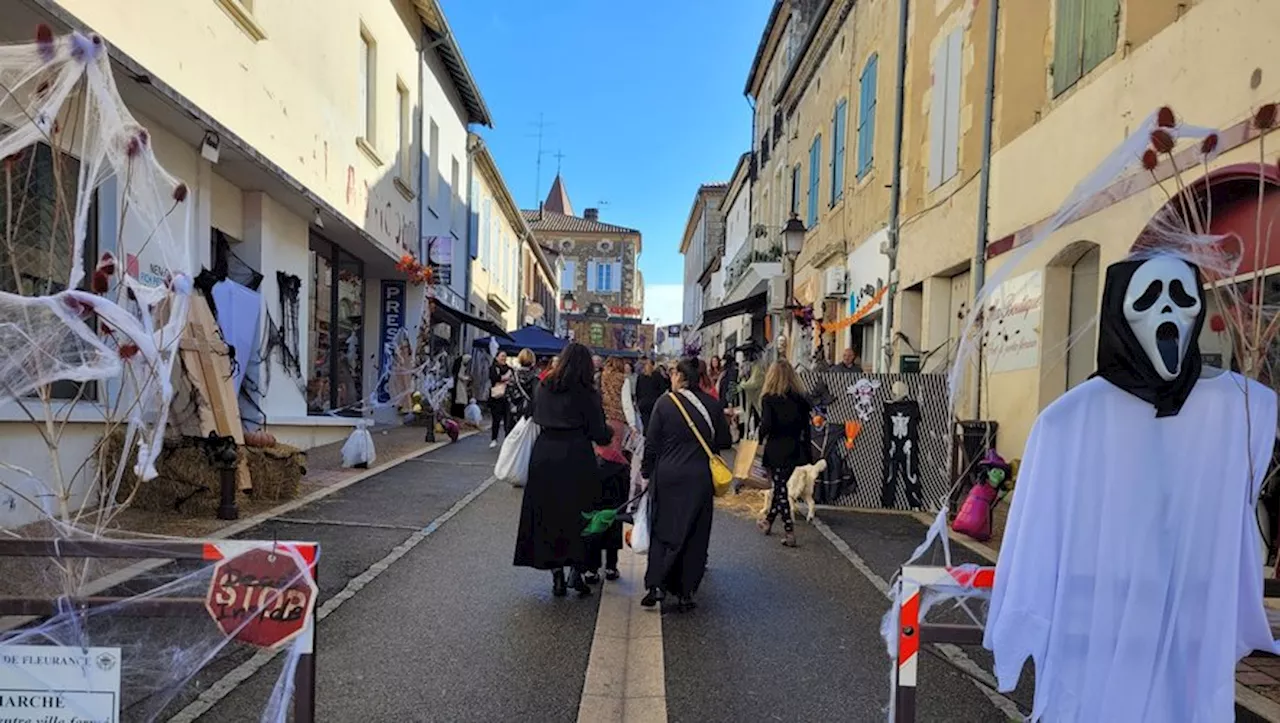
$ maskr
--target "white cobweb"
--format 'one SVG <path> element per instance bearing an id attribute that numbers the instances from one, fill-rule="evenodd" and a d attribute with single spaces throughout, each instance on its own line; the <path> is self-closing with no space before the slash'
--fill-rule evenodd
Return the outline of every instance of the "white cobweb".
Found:
<path id="1" fill-rule="evenodd" d="M 0 687 L 65 693 L 62 716 L 96 720 L 102 712 L 82 694 L 91 679 L 113 665 L 88 655 L 95 648 L 118 653 L 121 720 L 157 720 L 200 702 L 195 696 L 212 681 L 208 666 L 213 660 L 240 661 L 256 650 L 216 624 L 202 603 L 216 581 L 212 557 L 153 565 L 123 575 L 117 560 L 77 557 L 77 544 L 107 542 L 120 544 L 109 557 L 164 560 L 153 545 L 192 542 L 118 534 L 112 523 L 130 499 L 120 489 L 128 467 L 144 485 L 154 479 L 174 396 L 173 381 L 185 324 L 201 232 L 193 226 L 187 186 L 164 170 L 153 153 L 150 133 L 132 116 L 116 89 L 106 45 L 97 35 L 76 33 L 58 38 L 41 25 L 34 42 L 0 46 L 0 403 L 21 408 L 42 445 L 31 453 L 47 456 L 46 473 L 25 469 L 15 460 L 0 460 L 0 487 L 20 504 L 34 509 L 42 521 L 19 530 L 0 530 L 1 556 L 0 594 L 10 613 L 20 608 L 32 617 L 0 617 Z M 239 717 L 281 722 L 288 716 L 295 669 L 310 642 L 305 635 L 284 646 L 286 654 L 270 697 Z M 103 438 L 89 454 L 67 452 L 63 440 L 74 410 L 100 409 Z M 83 656 L 74 673 L 47 679 L 31 665 L 13 663 L 30 644 L 55 656 Z M 85 258 L 100 206 L 114 210 L 113 248 L 95 257 Z M 306 564 L 290 546 L 266 543 L 272 554 L 295 561 L 295 572 L 277 583 L 283 588 L 309 581 Z M 282 596 L 266 595 L 243 604 L 241 628 Z M 123 451 L 111 452 L 105 438 L 117 433 L 124 438 Z M 137 273 L 135 265 L 165 270 L 160 276 Z"/>

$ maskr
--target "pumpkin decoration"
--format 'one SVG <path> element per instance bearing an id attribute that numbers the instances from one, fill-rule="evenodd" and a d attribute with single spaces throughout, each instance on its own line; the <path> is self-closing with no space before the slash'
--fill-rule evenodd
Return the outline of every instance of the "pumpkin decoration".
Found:
<path id="1" fill-rule="evenodd" d="M 826 421 L 824 417 L 820 414 L 815 414 L 812 419 L 812 425 L 815 427 L 821 427 L 825 425 Z"/>
<path id="2" fill-rule="evenodd" d="M 246 446 L 263 448 L 275 446 L 277 442 L 276 438 L 271 433 L 264 430 L 255 430 L 244 433 L 244 438 Z"/>
<path id="3" fill-rule="evenodd" d="M 852 449 L 855 440 L 859 434 L 862 428 L 861 422 L 857 420 L 852 420 L 845 423 L 845 443 L 846 449 Z"/>

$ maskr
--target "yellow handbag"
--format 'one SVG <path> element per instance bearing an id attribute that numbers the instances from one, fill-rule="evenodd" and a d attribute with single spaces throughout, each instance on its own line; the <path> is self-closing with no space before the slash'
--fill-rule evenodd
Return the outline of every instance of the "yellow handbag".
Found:
<path id="1" fill-rule="evenodd" d="M 721 457 L 714 454 L 675 393 L 670 393 L 671 398 L 685 419 L 690 429 L 708 456 L 713 488 L 715 496 L 722 496 L 730 492 L 733 476 L 733 472 Z"/>

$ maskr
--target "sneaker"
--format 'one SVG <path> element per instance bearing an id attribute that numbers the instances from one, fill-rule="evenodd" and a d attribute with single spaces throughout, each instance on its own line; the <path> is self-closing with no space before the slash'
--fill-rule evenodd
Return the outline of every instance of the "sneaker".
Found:
<path id="1" fill-rule="evenodd" d="M 489 449 L 493 449 L 497 447 L 498 444 L 496 440 L 492 440 L 489 445 Z"/>

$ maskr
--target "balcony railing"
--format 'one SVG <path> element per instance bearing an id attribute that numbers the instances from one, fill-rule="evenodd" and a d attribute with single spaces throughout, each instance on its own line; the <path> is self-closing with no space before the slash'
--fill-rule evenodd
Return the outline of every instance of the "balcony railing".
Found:
<path id="1" fill-rule="evenodd" d="M 775 245 L 763 250 L 754 247 L 750 243 L 743 246 L 735 255 L 728 267 L 725 278 L 725 290 L 731 289 L 753 263 L 779 262 L 782 258 L 782 249 L 780 245 Z"/>

